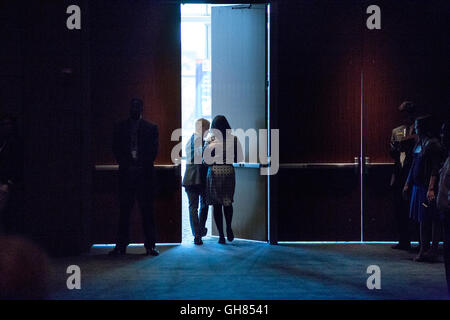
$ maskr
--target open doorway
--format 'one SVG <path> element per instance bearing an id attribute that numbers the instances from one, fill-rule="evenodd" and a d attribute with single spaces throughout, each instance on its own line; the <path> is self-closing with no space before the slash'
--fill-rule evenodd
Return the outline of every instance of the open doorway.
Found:
<path id="1" fill-rule="evenodd" d="M 183 147 L 182 152 L 183 157 L 182 164 L 182 177 L 186 168 L 185 149 L 184 147 L 194 131 L 195 119 L 204 118 L 211 121 L 211 9 L 211 4 L 181 4 L 181 31 L 182 61 L 182 143 Z M 182 189 L 182 242 L 188 243 L 192 243 L 193 237 L 191 230 L 189 218 L 189 208 L 186 192 Z M 206 224 L 208 231 L 207 236 L 211 235 L 211 215 L 209 212 Z"/>
<path id="2" fill-rule="evenodd" d="M 256 129 L 269 129 L 267 114 L 268 75 L 267 54 L 268 41 L 267 34 L 267 4 L 249 5 L 241 5 L 183 4 L 181 8 L 182 85 L 182 139 L 183 149 L 182 176 L 186 165 L 184 147 L 194 130 L 195 119 L 204 118 L 211 121 L 213 117 L 219 114 L 225 115 L 233 129 Z M 233 224 L 236 238 L 240 238 L 267 241 L 267 208 L 267 177 L 259 174 L 259 163 L 250 163 L 248 158 L 249 142 L 245 137 L 241 142 L 246 156 L 245 164 L 235 165 L 236 183 Z M 190 226 L 187 195 L 182 189 L 182 242 L 192 243 L 193 238 Z M 212 222 L 212 210 L 210 210 L 206 224 L 208 231 L 207 236 L 216 235 L 217 231 Z"/>

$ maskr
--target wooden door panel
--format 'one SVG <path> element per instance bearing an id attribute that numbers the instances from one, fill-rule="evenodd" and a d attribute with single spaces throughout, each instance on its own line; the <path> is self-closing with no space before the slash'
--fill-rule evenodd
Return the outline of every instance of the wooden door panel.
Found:
<path id="1" fill-rule="evenodd" d="M 392 191 L 389 186 L 391 177 L 393 159 L 389 156 L 389 142 L 392 129 L 402 124 L 402 117 L 398 111 L 400 103 L 406 100 L 414 101 L 420 108 L 419 113 L 433 113 L 439 118 L 449 97 L 448 89 L 448 65 L 448 45 L 445 40 L 447 27 L 444 16 L 445 7 L 442 1 L 382 1 L 377 3 L 382 11 L 382 30 L 364 30 L 363 53 L 363 154 L 370 159 L 371 165 L 365 170 L 364 183 L 364 240 L 397 240 L 397 234 L 394 208 L 392 201 Z"/>
<path id="2" fill-rule="evenodd" d="M 361 80 L 362 32 L 363 18 L 361 4 L 357 1 L 347 1 L 343 4 L 333 1 L 295 2 L 278 2 L 271 5 L 273 36 L 271 40 L 271 69 L 273 94 L 271 104 L 271 120 L 274 128 L 280 128 L 280 171 L 277 176 L 271 177 L 271 215 L 277 215 L 277 223 L 271 222 L 271 226 L 276 225 L 279 240 L 360 240 L 360 186 L 358 169 L 352 166 L 355 157 L 360 157 L 361 116 Z M 324 163 L 328 166 L 316 166 Z"/>
<path id="3" fill-rule="evenodd" d="M 128 117 L 130 100 L 134 97 L 142 98 L 144 102 L 144 113 L 143 118 L 158 125 L 159 135 L 159 149 L 156 161 L 156 193 L 154 207 L 156 226 L 158 233 L 157 242 L 181 243 L 181 203 L 180 166 L 164 167 L 172 165 L 171 151 L 177 142 L 171 141 L 171 135 L 174 130 L 181 127 L 181 57 L 180 4 L 148 1 L 98 1 L 90 2 L 91 54 L 91 75 L 93 126 L 93 144 L 95 165 L 114 165 L 115 161 L 112 151 L 112 135 L 114 123 Z M 117 172 L 114 167 L 104 171 L 96 171 L 94 175 L 95 180 L 94 197 L 94 223 L 91 230 L 94 243 L 115 243 L 119 210 L 117 200 Z M 132 216 L 131 229 L 131 242 L 143 242 L 140 212 L 136 203 Z"/>

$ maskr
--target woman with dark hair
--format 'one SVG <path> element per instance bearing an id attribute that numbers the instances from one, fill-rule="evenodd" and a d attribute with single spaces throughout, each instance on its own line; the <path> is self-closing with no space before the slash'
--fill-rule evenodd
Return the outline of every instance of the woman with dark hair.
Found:
<path id="1" fill-rule="evenodd" d="M 233 163 L 241 162 L 243 159 L 241 146 L 237 137 L 231 134 L 231 128 L 226 118 L 222 115 L 218 115 L 213 120 L 211 125 L 210 134 L 206 141 L 204 153 L 204 162 L 208 165 L 208 169 L 206 183 L 206 200 L 208 205 L 213 205 L 213 212 L 214 218 L 219 234 L 219 243 L 225 244 L 225 239 L 223 229 L 223 224 L 222 211 L 225 217 L 227 236 L 228 241 L 233 241 L 234 237 L 232 226 L 233 206 L 232 206 L 235 189 L 235 175 Z"/>
<path id="2" fill-rule="evenodd" d="M 440 233 L 440 229 L 439 216 L 436 209 L 436 204 L 435 200 L 436 196 L 439 171 L 441 162 L 441 147 L 438 139 L 433 133 L 433 122 L 431 116 L 426 116 L 420 117 L 415 120 L 415 130 L 418 136 L 418 141 L 413 150 L 413 161 L 403 192 L 406 195 L 410 187 L 412 187 L 410 206 L 410 217 L 420 223 L 420 251 L 414 261 L 432 261 L 437 258 Z M 432 227 L 432 246 L 430 250 L 430 232 Z"/>

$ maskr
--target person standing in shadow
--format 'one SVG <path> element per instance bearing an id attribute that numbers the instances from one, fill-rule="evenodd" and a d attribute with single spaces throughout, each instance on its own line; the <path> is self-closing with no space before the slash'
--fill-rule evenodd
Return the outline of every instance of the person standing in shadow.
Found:
<path id="1" fill-rule="evenodd" d="M 156 239 L 156 231 L 153 214 L 154 163 L 158 150 L 158 129 L 157 125 L 146 121 L 142 119 L 143 107 L 143 101 L 134 97 L 131 102 L 130 113 L 129 119 L 118 123 L 114 128 L 113 143 L 113 152 L 119 165 L 119 193 L 120 213 L 118 235 L 115 249 L 109 255 L 121 255 L 126 253 L 126 248 L 129 243 L 129 235 L 130 215 L 136 199 L 139 205 L 142 217 L 143 227 L 145 238 L 145 246 L 147 255 L 157 256 L 159 253 L 156 249 L 155 245 Z"/>
<path id="2" fill-rule="evenodd" d="M 195 126 L 195 131 L 186 145 L 186 158 L 187 160 L 186 169 L 182 183 L 185 188 L 188 198 L 189 204 L 190 222 L 192 233 L 194 237 L 194 244 L 199 245 L 203 245 L 202 237 L 206 235 L 207 231 L 205 227 L 209 207 L 206 203 L 205 194 L 207 167 L 202 163 L 202 159 L 204 143 L 204 135 L 209 129 L 211 123 L 207 120 L 202 118 L 196 121 Z M 199 203 L 200 199 L 200 211 L 198 211 Z"/>
<path id="3" fill-rule="evenodd" d="M 414 131 L 414 117 L 416 109 L 415 104 L 409 101 L 405 101 L 400 105 L 399 110 L 404 116 L 404 123 L 400 126 L 393 129 L 390 142 L 390 154 L 394 161 L 394 167 L 391 179 L 390 185 L 392 189 L 392 193 L 396 220 L 398 233 L 398 243 L 391 247 L 394 249 L 407 250 L 411 249 L 409 227 L 410 229 L 409 208 L 408 201 L 403 198 L 402 191 L 404 186 L 412 163 L 413 150 L 417 137 Z"/>
<path id="4" fill-rule="evenodd" d="M 208 170 L 206 182 L 206 195 L 208 205 L 213 205 L 213 210 L 214 218 L 219 234 L 219 244 L 225 244 L 225 239 L 223 229 L 223 213 L 225 217 L 226 224 L 227 238 L 230 242 L 234 240 L 234 234 L 232 230 L 233 202 L 235 187 L 235 173 L 233 163 L 244 161 L 243 160 L 242 148 L 238 138 L 231 134 L 231 128 L 226 118 L 222 115 L 218 115 L 213 120 L 211 126 L 211 134 L 205 145 L 204 156 L 204 161 L 208 166 Z"/>
<path id="5" fill-rule="evenodd" d="M 444 237 L 443 236 L 444 244 L 444 260 L 447 284 L 448 291 L 450 296 L 450 121 L 446 121 L 442 126 L 441 131 L 441 144 L 447 153 L 447 157 L 440 173 L 439 189 L 437 199 L 437 207 L 440 212 L 443 223 Z"/>
<path id="6" fill-rule="evenodd" d="M 415 120 L 415 129 L 419 138 L 414 148 L 413 161 L 403 192 L 405 197 L 412 187 L 410 205 L 410 217 L 420 223 L 420 248 L 419 253 L 414 260 L 419 262 L 426 261 L 435 261 L 438 255 L 438 248 L 440 237 L 440 224 L 438 212 L 436 209 L 436 196 L 438 178 L 441 161 L 442 150 L 438 139 L 434 133 L 434 125 L 431 115 L 420 117 Z M 430 235 L 431 234 L 432 246 L 430 249 Z"/>

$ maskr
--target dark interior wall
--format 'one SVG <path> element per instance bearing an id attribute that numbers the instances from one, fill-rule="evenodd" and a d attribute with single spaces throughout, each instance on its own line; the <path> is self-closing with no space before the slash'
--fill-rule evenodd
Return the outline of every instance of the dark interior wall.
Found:
<path id="1" fill-rule="evenodd" d="M 171 164 L 170 152 L 176 142 L 171 142 L 172 131 L 181 127 L 181 53 L 180 14 L 179 5 L 162 1 L 111 1 L 98 0 L 89 2 L 91 38 L 91 71 L 95 164 L 115 164 L 111 150 L 113 125 L 117 121 L 127 118 L 131 98 L 140 96 L 144 101 L 144 118 L 159 125 L 160 147 L 156 163 L 161 164 Z"/>
<path id="2" fill-rule="evenodd" d="M 284 125 L 281 133 L 281 162 L 353 162 L 353 157 L 360 154 L 361 89 L 363 90 L 364 128 L 364 154 L 370 155 L 373 162 L 390 162 L 387 145 L 392 125 L 401 121 L 396 109 L 404 99 L 412 100 L 425 107 L 425 111 L 440 114 L 447 109 L 449 99 L 448 95 L 447 56 L 448 52 L 445 9 L 449 6 L 443 1 L 378 1 L 374 3 L 367 1 L 346 1 L 340 4 L 333 1 L 281 1 L 272 2 L 272 21 L 274 30 L 272 43 L 280 49 L 271 64 L 279 73 L 273 73 L 278 91 L 276 104 L 279 119 L 283 119 Z M 382 30 L 367 30 L 365 9 L 371 4 L 378 4 L 381 8 Z M 292 144 L 289 137 L 296 137 L 298 143 Z"/>
<path id="3" fill-rule="evenodd" d="M 114 172 L 104 179 L 99 175 L 93 175 L 95 164 L 113 164 L 110 148 L 112 123 L 126 116 L 129 97 L 140 94 L 146 102 L 146 118 L 159 124 L 162 144 L 157 163 L 170 164 L 169 132 L 180 124 L 179 59 L 172 55 L 172 50 L 179 52 L 179 42 L 165 43 L 164 38 L 179 39 L 178 22 L 169 23 L 178 13 L 178 6 L 156 9 L 157 1 L 132 1 L 139 11 L 119 1 L 0 1 L 2 49 L 0 53 L 0 100 L 2 110 L 12 111 L 19 116 L 25 143 L 25 196 L 22 212 L 17 216 L 20 228 L 56 251 L 68 248 L 80 251 L 89 241 L 90 218 L 103 227 L 115 219 L 117 208 L 114 204 Z M 352 137 L 359 137 L 359 78 L 358 66 L 363 70 L 365 103 L 364 136 L 373 143 L 365 145 L 364 151 L 374 161 L 388 161 L 385 145 L 387 131 L 400 119 L 389 111 L 405 98 L 416 100 L 440 114 L 449 114 L 448 78 L 448 28 L 445 15 L 449 5 L 447 1 L 378 1 L 382 11 L 382 30 L 370 32 L 365 29 L 365 9 L 370 3 L 354 1 L 337 4 L 333 1 L 272 1 L 271 56 L 271 115 L 272 127 L 281 130 L 281 163 L 352 161 L 360 146 Z M 355 170 L 295 170 L 283 168 L 272 178 L 271 211 L 279 214 L 270 226 L 275 226 L 281 240 L 360 239 L 358 214 L 360 189 Z M 375 197 L 367 196 L 365 204 L 370 215 L 364 221 L 377 221 L 366 229 L 370 240 L 391 237 L 393 223 L 385 181 L 379 178 L 370 187 L 378 193 Z M 89 16 L 80 32 L 65 29 L 66 7 L 78 3 Z M 157 206 L 163 212 L 166 203 L 179 204 L 178 174 L 174 172 Z M 100 195 L 90 199 L 91 177 L 98 181 L 112 181 L 107 187 L 100 187 Z M 101 206 L 102 212 L 98 217 L 91 214 L 90 203 Z M 389 176 L 389 165 L 376 177 Z M 176 205 L 169 211 L 182 212 Z M 103 235 L 113 227 L 102 228 Z M 162 215 L 163 221 L 175 221 Z"/>
<path id="4" fill-rule="evenodd" d="M 112 126 L 115 121 L 126 117 L 130 98 L 136 96 L 142 97 L 146 103 L 145 118 L 158 124 L 160 133 L 160 149 L 157 164 L 171 164 L 170 151 L 175 142 L 170 142 L 170 135 L 173 129 L 180 127 L 181 118 L 179 6 L 174 3 L 166 5 L 163 1 L 135 1 L 131 4 L 125 1 L 1 1 L 2 28 L 1 32 L 2 48 L 0 56 L 1 109 L 18 115 L 25 144 L 24 188 L 22 208 L 15 218 L 16 231 L 31 236 L 54 254 L 82 252 L 93 242 L 104 240 L 114 241 L 117 221 L 116 185 L 115 172 L 109 172 L 107 177 L 95 172 L 95 164 L 113 164 L 111 145 Z M 158 198 L 155 205 L 162 235 L 173 235 L 179 243 L 181 206 L 178 166 L 155 172 L 160 182 L 156 191 Z M 66 27 L 67 7 L 73 4 L 79 5 L 82 13 L 82 30 L 69 31 Z M 141 242 L 139 215 L 135 215 L 133 228 L 138 231 L 134 240 Z M 158 241 L 169 242 L 167 238 L 161 237 Z M 104 181 L 111 183 L 105 187 Z"/>
<path id="5" fill-rule="evenodd" d="M 370 162 L 389 163 L 388 144 L 391 131 L 401 120 L 395 108 L 405 99 L 412 99 L 425 106 L 425 110 L 440 115 L 448 112 L 448 43 L 448 27 L 445 17 L 449 5 L 442 1 L 378 1 L 374 3 L 366 1 L 347 1 L 338 4 L 333 1 L 272 1 L 271 92 L 271 115 L 272 127 L 280 129 L 280 160 L 282 164 L 279 174 L 271 179 L 271 213 L 277 215 L 277 231 L 279 240 L 360 240 L 361 188 L 363 192 L 364 231 L 366 240 L 395 240 L 395 225 L 389 187 L 391 165 L 364 168 L 363 185 L 360 178 L 360 167 L 349 169 L 333 165 L 325 167 L 311 166 L 282 166 L 287 163 L 350 163 L 361 154 L 360 125 L 362 119 L 363 131 L 363 155 L 370 157 Z M 382 30 L 367 30 L 366 25 L 366 8 L 372 4 L 377 4 L 381 7 Z"/>
<path id="6" fill-rule="evenodd" d="M 37 2 L 21 1 L 7 1 L 2 3 L 7 7 L 1 13 L 8 17 L 6 30 L 12 26 L 16 26 L 15 33 L 7 34 L 6 38 L 14 36 L 18 43 L 4 45 L 10 60 L 6 60 L 4 65 L 8 67 L 15 66 L 16 61 L 20 61 L 19 76 L 8 79 L 7 83 L 6 104 L 7 108 L 12 108 L 19 117 L 21 125 L 21 134 L 24 140 L 24 172 L 23 197 L 21 209 L 15 217 L 15 231 L 29 235 L 54 253 L 67 252 L 79 252 L 87 247 L 88 237 L 88 217 L 90 205 L 89 130 L 89 113 L 87 78 L 87 39 L 85 31 L 69 31 L 66 27 L 66 8 L 73 3 L 82 6 L 83 1 L 41 1 Z M 16 100 L 10 99 L 17 94 Z"/>
<path id="7" fill-rule="evenodd" d="M 360 91 L 362 56 L 362 7 L 359 1 L 348 1 L 344 4 L 333 1 L 277 1 L 272 4 L 271 71 L 271 114 L 272 128 L 280 128 L 280 159 L 281 167 L 278 175 L 271 179 L 271 214 L 276 216 L 277 234 L 278 240 L 360 240 L 360 183 L 357 170 L 351 167 L 330 166 L 323 168 L 317 163 L 352 163 L 360 153 Z M 286 167 L 286 164 L 311 164 L 308 166 Z"/>
<path id="8" fill-rule="evenodd" d="M 155 178 L 158 182 L 155 186 L 154 216 L 157 229 L 157 243 L 181 243 L 181 212 L 180 173 L 179 167 L 170 168 L 156 168 L 155 173 Z M 118 171 L 114 170 L 100 170 L 95 172 L 93 184 L 93 205 L 90 240 L 91 244 L 115 243 L 117 234 L 119 211 L 119 204 L 117 198 L 118 184 Z M 145 241 L 142 229 L 142 219 L 137 204 L 131 214 L 130 233 L 130 239 L 131 243 L 142 243 Z"/>
<path id="9" fill-rule="evenodd" d="M 12 2 L 2 1 L 0 4 L 0 19 L 1 23 L 0 34 L 0 38 L 2 41 L 0 53 L 0 111 L 14 114 L 20 118 L 22 114 L 22 80 L 23 76 L 22 63 L 21 31 L 20 18 L 20 7 L 18 2 Z"/>
<path id="10" fill-rule="evenodd" d="M 392 162 L 388 148 L 391 129 L 401 123 L 401 118 L 396 109 L 403 100 L 415 101 L 422 108 L 420 112 L 434 114 L 437 119 L 436 130 L 449 110 L 448 43 L 448 25 L 447 18 L 449 10 L 448 2 L 440 1 L 376 1 L 382 11 L 382 29 L 375 31 L 364 29 L 363 60 L 364 85 L 363 92 L 364 119 L 363 128 L 363 155 L 369 157 L 371 163 L 381 163 Z M 368 166 L 364 171 L 364 239 L 369 240 L 391 240 L 396 238 L 395 225 L 391 191 L 388 185 L 390 180 L 391 166 L 381 165 Z"/>
<path id="11" fill-rule="evenodd" d="M 90 37 L 91 90 L 93 135 L 93 152 L 96 165 L 116 164 L 112 152 L 112 135 L 114 123 L 128 118 L 130 101 L 134 96 L 144 99 L 144 119 L 157 124 L 159 131 L 159 149 L 156 165 L 172 165 L 171 154 L 172 147 L 178 142 L 171 142 L 171 135 L 174 130 L 181 127 L 181 49 L 180 10 L 177 2 L 159 1 L 109 1 L 98 0 L 89 2 L 90 20 L 89 19 Z M 155 166 L 155 219 L 158 231 L 157 242 L 181 242 L 181 193 L 180 166 L 165 167 Z M 117 199 L 117 170 L 104 170 L 94 172 L 93 218 L 91 239 L 93 243 L 115 243 L 116 233 L 119 214 L 119 205 Z M 141 217 L 136 204 L 132 216 L 131 231 L 131 241 L 140 243 L 144 241 L 141 226 Z"/>
<path id="12" fill-rule="evenodd" d="M 361 8 L 358 1 L 346 1 L 345 4 L 332 1 L 278 1 L 273 3 L 273 23 L 277 24 L 273 42 L 278 48 L 278 55 L 270 62 L 276 69 L 277 101 L 272 106 L 278 113 L 280 129 L 280 163 L 305 162 L 353 162 L 353 157 L 359 155 L 359 140 L 354 138 L 360 135 L 359 125 L 361 50 L 362 31 L 360 27 L 362 22 Z"/>
<path id="13" fill-rule="evenodd" d="M 20 2 L 11 1 L 1 1 L 0 4 L 0 90 L 0 113 L 10 114 L 16 117 L 18 124 L 19 133 L 23 132 L 23 90 L 24 78 L 22 62 L 23 44 L 22 25 L 20 24 L 21 18 Z M 23 230 L 24 213 L 22 209 L 21 212 L 14 214 L 14 218 L 10 219 L 12 225 L 16 225 L 16 229 Z"/>
<path id="14" fill-rule="evenodd" d="M 421 112 L 433 114 L 439 118 L 448 113 L 449 108 L 448 45 L 448 13 L 449 6 L 447 1 L 377 1 L 382 13 L 382 30 L 369 30 L 364 27 L 363 42 L 363 65 L 362 69 L 364 76 L 363 95 L 364 117 L 364 154 L 370 157 L 372 162 L 391 162 L 388 145 L 390 132 L 401 120 L 400 116 L 396 109 L 403 100 L 410 100 L 415 102 L 422 108 Z M 366 1 L 366 7 L 373 3 Z"/>

